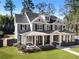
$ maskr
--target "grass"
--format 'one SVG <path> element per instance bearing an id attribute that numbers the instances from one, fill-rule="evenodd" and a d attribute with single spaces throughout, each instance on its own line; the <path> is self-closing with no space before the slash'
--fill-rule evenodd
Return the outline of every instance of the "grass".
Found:
<path id="1" fill-rule="evenodd" d="M 17 51 L 15 47 L 2 47 L 4 48 L 0 48 L 0 59 L 79 59 L 79 57 L 66 52 L 58 49 L 57 50 L 43 51 L 34 53 L 26 54 L 21 54 L 17 53 Z"/>
<path id="2" fill-rule="evenodd" d="M 71 48 L 71 50 L 78 52 L 79 52 L 79 48 Z"/>

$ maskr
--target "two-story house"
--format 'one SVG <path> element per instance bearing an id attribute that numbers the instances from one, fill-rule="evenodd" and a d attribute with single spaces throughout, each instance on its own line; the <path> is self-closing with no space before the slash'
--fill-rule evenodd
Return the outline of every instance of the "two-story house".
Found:
<path id="1" fill-rule="evenodd" d="M 43 46 L 47 44 L 50 45 L 52 45 L 53 42 L 55 42 L 59 43 L 59 46 L 61 46 L 61 43 L 64 42 L 73 42 L 74 40 L 73 36 L 74 38 L 74 33 L 70 31 L 67 29 L 67 25 L 64 23 L 60 22 L 56 16 L 52 16 L 41 14 L 42 15 L 28 11 L 26 11 L 20 14 L 15 14 L 15 22 L 14 20 L 15 26 L 15 33 L 17 41 L 17 42 L 21 42 L 19 43 L 26 45 L 28 43 L 30 43 L 37 46 L 42 45 Z"/>

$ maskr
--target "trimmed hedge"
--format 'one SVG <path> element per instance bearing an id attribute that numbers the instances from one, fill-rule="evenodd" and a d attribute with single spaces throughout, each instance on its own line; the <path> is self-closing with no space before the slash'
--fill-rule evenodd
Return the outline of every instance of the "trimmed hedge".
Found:
<path id="1" fill-rule="evenodd" d="M 79 42 L 70 42 L 66 43 L 68 42 L 64 42 L 60 45 L 63 46 L 70 46 L 75 45 L 79 45 Z"/>
<path id="2" fill-rule="evenodd" d="M 2 31 L 0 31 L 0 37 L 1 39 L 4 35 L 4 32 Z"/>
<path id="3" fill-rule="evenodd" d="M 0 47 L 3 47 L 3 40 L 0 40 Z"/>
<path id="4" fill-rule="evenodd" d="M 54 46 L 46 45 L 44 46 L 40 46 L 38 47 L 42 49 L 41 50 L 45 51 L 55 49 L 57 48 Z"/>
<path id="5" fill-rule="evenodd" d="M 13 46 L 15 42 L 16 44 L 17 42 L 17 40 L 15 39 L 8 39 L 7 42 L 7 46 Z"/>

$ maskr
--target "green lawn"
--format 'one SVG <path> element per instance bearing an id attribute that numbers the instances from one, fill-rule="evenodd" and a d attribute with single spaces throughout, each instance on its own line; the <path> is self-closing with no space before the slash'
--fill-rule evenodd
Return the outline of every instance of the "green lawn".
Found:
<path id="1" fill-rule="evenodd" d="M 18 54 L 16 48 L 14 47 L 2 47 L 4 48 L 0 48 L 0 59 L 79 59 L 79 57 L 66 52 L 61 50 L 57 50 L 45 51 L 38 52 L 34 53 L 26 54 Z"/>
<path id="2" fill-rule="evenodd" d="M 78 52 L 79 52 L 79 48 L 71 48 L 71 50 Z"/>

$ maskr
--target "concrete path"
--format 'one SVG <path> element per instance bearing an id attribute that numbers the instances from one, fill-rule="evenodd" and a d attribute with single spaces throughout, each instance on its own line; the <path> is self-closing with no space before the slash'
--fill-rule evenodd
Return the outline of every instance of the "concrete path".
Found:
<path id="1" fill-rule="evenodd" d="M 79 53 L 75 51 L 71 50 L 69 49 L 71 48 L 63 48 L 65 49 L 61 49 L 68 52 L 77 56 L 79 56 Z"/>

